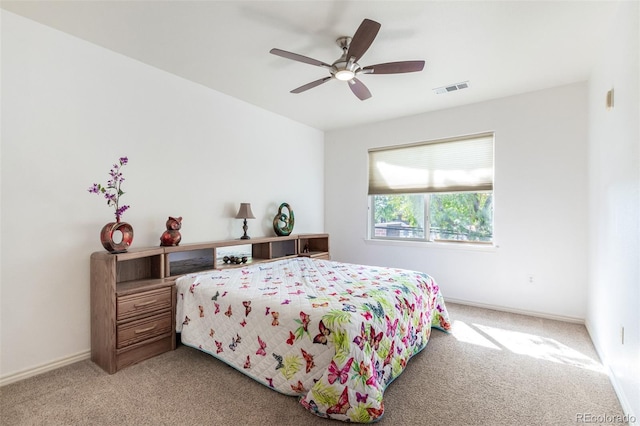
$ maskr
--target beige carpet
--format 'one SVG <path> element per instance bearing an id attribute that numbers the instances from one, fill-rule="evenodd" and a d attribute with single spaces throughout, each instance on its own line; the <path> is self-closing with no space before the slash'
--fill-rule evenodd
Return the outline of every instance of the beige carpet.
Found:
<path id="1" fill-rule="evenodd" d="M 448 307 L 454 324 L 451 335 L 435 330 L 426 349 L 410 361 L 405 372 L 385 391 L 385 414 L 379 425 L 575 425 L 607 415 L 624 415 L 611 385 L 599 362 L 584 326 L 449 303 Z M 0 421 L 3 425 L 326 425 L 343 423 L 316 417 L 302 408 L 295 398 L 281 395 L 252 380 L 208 355 L 182 345 L 178 349 L 110 375 L 87 360 L 1 388 Z"/>

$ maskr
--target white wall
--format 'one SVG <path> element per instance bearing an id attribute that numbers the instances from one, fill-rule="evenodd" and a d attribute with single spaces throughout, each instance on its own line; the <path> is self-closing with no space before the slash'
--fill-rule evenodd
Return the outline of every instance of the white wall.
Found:
<path id="1" fill-rule="evenodd" d="M 566 86 L 462 107 L 423 114 L 361 127 L 328 132 L 325 137 L 326 230 L 332 235 L 332 258 L 349 262 L 386 265 L 424 271 L 432 275 L 440 285 L 446 298 L 507 309 L 533 312 L 550 316 L 585 319 L 587 266 L 586 261 L 587 198 L 586 194 L 587 116 L 587 83 Z M 496 249 L 475 250 L 430 243 L 415 244 L 372 243 L 365 240 L 367 233 L 367 152 L 369 148 L 451 137 L 486 131 L 495 131 L 495 205 L 494 228 Z M 534 285 L 528 284 L 526 278 L 529 273 L 534 274 Z M 463 91 L 450 96 L 465 96 Z"/>
<path id="2" fill-rule="evenodd" d="M 123 218 L 135 228 L 133 247 L 158 246 L 168 215 L 183 215 L 182 244 L 242 236 L 241 221 L 233 218 L 241 202 L 251 202 L 256 219 L 249 221 L 249 236 L 274 235 L 271 222 L 281 201 L 290 203 L 296 215 L 295 233 L 324 231 L 323 168 L 323 133 L 10 13 L 1 10 L 2 36 L 1 253 L 1 354 L 0 373 L 2 378 L 79 354 L 85 356 L 90 347 L 89 254 L 102 249 L 98 235 L 102 226 L 113 219 L 113 211 L 97 196 L 86 191 L 93 182 L 106 183 L 110 166 L 121 156 L 128 156 L 122 202 L 132 205 Z"/>
<path id="3" fill-rule="evenodd" d="M 610 29 L 606 48 L 591 76 L 589 88 L 589 258 L 589 275 L 587 325 L 595 345 L 603 361 L 609 366 L 624 409 L 630 415 L 640 416 L 640 178 L 640 57 L 639 2 L 623 2 L 619 7 L 617 16 Z M 605 109 L 605 98 L 609 89 L 614 89 L 614 109 Z M 621 327 L 625 328 L 623 345 Z"/>

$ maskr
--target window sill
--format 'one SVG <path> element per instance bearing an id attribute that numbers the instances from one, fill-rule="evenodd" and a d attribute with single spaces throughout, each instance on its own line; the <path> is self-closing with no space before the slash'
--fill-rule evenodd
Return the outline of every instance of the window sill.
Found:
<path id="1" fill-rule="evenodd" d="M 370 245 L 393 246 L 400 246 L 416 248 L 442 249 L 451 250 L 458 250 L 480 252 L 490 253 L 491 252 L 496 252 L 499 246 L 494 243 L 490 244 L 480 244 L 456 242 L 438 242 L 418 241 L 406 240 L 408 241 L 394 240 L 388 240 L 365 238 L 364 239 L 365 244 Z"/>

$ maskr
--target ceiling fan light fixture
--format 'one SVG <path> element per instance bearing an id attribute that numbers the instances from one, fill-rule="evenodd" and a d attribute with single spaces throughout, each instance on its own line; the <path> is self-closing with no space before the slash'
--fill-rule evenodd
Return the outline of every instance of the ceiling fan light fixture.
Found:
<path id="1" fill-rule="evenodd" d="M 343 52 L 340 58 L 330 65 L 324 62 L 298 54 L 274 48 L 270 50 L 272 54 L 300 62 L 328 69 L 330 75 L 326 77 L 310 82 L 291 91 L 291 93 L 301 93 L 333 79 L 346 82 L 354 95 L 361 100 L 365 100 L 371 97 L 370 91 L 356 76 L 363 74 L 396 74 L 423 71 L 425 60 L 420 60 L 383 63 L 362 67 L 357 63 L 371 45 L 375 38 L 381 26 L 378 22 L 368 19 L 364 19 L 356 31 L 353 37 L 339 37 L 336 42 Z"/>
<path id="2" fill-rule="evenodd" d="M 354 78 L 355 77 L 355 73 L 354 72 L 347 69 L 342 69 L 335 72 L 334 76 L 339 80 L 344 81 L 348 81 Z"/>

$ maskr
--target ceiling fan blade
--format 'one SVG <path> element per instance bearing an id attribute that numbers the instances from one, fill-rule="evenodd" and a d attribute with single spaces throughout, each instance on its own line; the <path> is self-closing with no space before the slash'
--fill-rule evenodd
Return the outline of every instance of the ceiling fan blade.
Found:
<path id="1" fill-rule="evenodd" d="M 300 93 L 315 87 L 328 81 L 331 80 L 332 77 L 329 76 L 309 83 L 299 87 L 291 91 L 290 93 Z"/>
<path id="2" fill-rule="evenodd" d="M 410 61 L 392 62 L 373 65 L 364 67 L 362 70 L 363 73 L 372 74 L 387 74 L 406 73 L 422 71 L 425 65 L 425 61 L 421 60 L 419 61 Z"/>
<path id="3" fill-rule="evenodd" d="M 347 59 L 354 57 L 356 62 L 361 58 L 368 49 L 374 40 L 382 24 L 368 19 L 364 19 L 351 40 L 347 55 Z"/>
<path id="4" fill-rule="evenodd" d="M 372 96 L 370 92 L 366 86 L 362 82 L 356 78 L 354 78 L 348 82 L 350 88 L 353 93 L 361 100 L 366 100 Z"/>
<path id="5" fill-rule="evenodd" d="M 294 53 L 275 48 L 269 50 L 272 54 L 293 60 L 309 64 L 326 68 L 331 70 L 331 65 L 325 63 L 321 61 Z"/>

